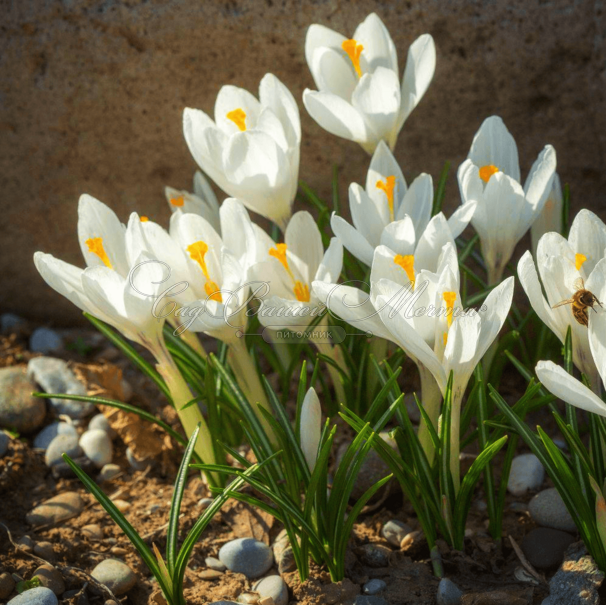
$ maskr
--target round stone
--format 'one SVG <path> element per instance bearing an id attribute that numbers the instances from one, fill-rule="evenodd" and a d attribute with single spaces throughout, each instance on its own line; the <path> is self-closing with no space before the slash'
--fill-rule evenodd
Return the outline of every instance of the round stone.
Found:
<path id="1" fill-rule="evenodd" d="M 35 437 L 33 441 L 33 448 L 46 450 L 55 437 L 59 435 L 71 435 L 77 437 L 78 434 L 75 426 L 66 422 L 53 422 L 42 429 Z"/>
<path id="2" fill-rule="evenodd" d="M 436 600 L 438 605 L 460 605 L 463 594 L 457 585 L 448 578 L 442 578 L 438 586 L 437 596 Z"/>
<path id="3" fill-rule="evenodd" d="M 382 526 L 381 535 L 392 545 L 399 548 L 401 543 L 405 536 L 409 534 L 412 530 L 407 524 L 397 520 L 390 520 Z"/>
<path id="4" fill-rule="evenodd" d="M 565 552 L 568 547 L 575 539 L 569 534 L 555 529 L 547 528 L 537 528 L 528 533 L 522 541 L 521 547 L 529 562 L 535 567 L 539 569 L 550 569 L 558 566 L 562 561 Z"/>
<path id="5" fill-rule="evenodd" d="M 106 586 L 117 596 L 124 594 L 129 590 L 134 587 L 137 582 L 137 578 L 133 571 L 124 563 L 116 559 L 106 559 L 97 565 L 91 573 L 92 577 L 102 584 Z"/>
<path id="6" fill-rule="evenodd" d="M 56 596 L 51 589 L 42 586 L 34 588 L 28 590 L 15 597 L 8 602 L 8 605 L 58 605 L 58 601 Z"/>
<path id="7" fill-rule="evenodd" d="M 103 482 L 104 481 L 109 481 L 116 477 L 122 473 L 122 469 L 116 464 L 111 463 L 103 466 L 99 474 L 99 480 Z"/>
<path id="8" fill-rule="evenodd" d="M 288 605 L 289 595 L 287 586 L 283 579 L 278 575 L 272 575 L 259 580 L 253 587 L 254 591 L 258 592 L 261 597 L 271 597 L 276 605 Z"/>
<path id="9" fill-rule="evenodd" d="M 115 431 L 111 426 L 107 418 L 104 414 L 98 414 L 92 417 L 88 425 L 88 431 L 94 430 L 96 429 L 104 431 L 109 435 L 111 439 L 114 439 L 117 435 Z"/>
<path id="10" fill-rule="evenodd" d="M 533 520 L 539 525 L 568 532 L 577 532 L 576 526 L 574 521 L 556 488 L 550 488 L 537 493 L 530 502 L 528 509 Z"/>
<path id="11" fill-rule="evenodd" d="M 363 585 L 363 590 L 364 594 L 369 595 L 375 595 L 382 591 L 386 588 L 387 584 L 383 580 L 379 579 L 373 579 Z"/>
<path id="12" fill-rule="evenodd" d="M 539 489 L 543 482 L 545 473 L 542 465 L 538 458 L 533 454 L 524 454 L 515 457 L 512 462 L 507 488 L 510 493 L 516 496 L 522 495 L 531 490 L 535 490 Z"/>
<path id="13" fill-rule="evenodd" d="M 98 541 L 103 539 L 103 531 L 100 525 L 96 524 L 90 524 L 85 526 L 81 530 L 82 534 L 90 540 Z"/>
<path id="14" fill-rule="evenodd" d="M 113 451 L 111 439 L 106 431 L 99 429 L 87 430 L 80 438 L 79 445 L 86 456 L 99 468 L 101 468 L 112 461 Z"/>
<path id="15" fill-rule="evenodd" d="M 43 423 L 46 412 L 46 405 L 44 399 L 33 397 L 31 393 L 37 390 L 34 384 L 30 381 L 24 368 L 19 366 L 0 368 L 0 427 L 13 430 L 20 434 L 29 434 L 38 430 Z"/>
<path id="16" fill-rule="evenodd" d="M 8 434 L 3 431 L 0 431 L 0 458 L 1 458 L 7 453 L 10 441 L 10 438 Z"/>
<path id="17" fill-rule="evenodd" d="M 62 454 L 66 454 L 73 459 L 82 455 L 82 452 L 77 435 L 69 434 L 59 434 L 52 440 L 47 449 L 45 455 L 45 461 L 48 467 L 52 467 L 62 462 L 63 462 Z"/>
<path id="18" fill-rule="evenodd" d="M 364 564 L 374 568 L 381 568 L 389 566 L 389 559 L 392 552 L 390 549 L 381 545 L 380 544 L 366 544 L 361 547 L 361 558 Z"/>
<path id="19" fill-rule="evenodd" d="M 261 542 L 252 538 L 240 538 L 227 543 L 219 550 L 219 559 L 230 571 L 244 574 L 250 579 L 257 578 L 267 572 L 273 564 L 273 554 L 271 550 L 268 546 Z"/>
<path id="20" fill-rule="evenodd" d="M 33 509 L 26 517 L 27 522 L 31 525 L 36 526 L 59 522 L 73 517 L 79 514 L 84 506 L 78 493 L 74 492 L 63 492 L 57 496 L 45 501 Z"/>
<path id="21" fill-rule="evenodd" d="M 208 557 L 204 560 L 207 567 L 213 570 L 222 572 L 225 571 L 226 567 L 220 560 L 214 557 Z"/>
<path id="22" fill-rule="evenodd" d="M 49 542 L 45 541 L 37 542 L 34 548 L 34 554 L 47 561 L 52 562 L 55 558 L 55 554 L 53 545 Z"/>
<path id="23" fill-rule="evenodd" d="M 63 348 L 63 340 L 54 330 L 43 327 L 35 329 L 30 338 L 29 347 L 32 352 L 47 354 L 52 352 L 59 351 Z"/>
<path id="24" fill-rule="evenodd" d="M 0 575 L 0 599 L 3 600 L 7 599 L 10 594 L 12 593 L 15 586 L 15 583 L 10 573 L 6 572 L 2 572 Z"/>
<path id="25" fill-rule="evenodd" d="M 151 460 L 148 458 L 142 459 L 136 458 L 130 447 L 126 451 L 126 456 L 130 466 L 137 471 L 143 471 L 151 464 Z"/>
<path id="26" fill-rule="evenodd" d="M 62 575 L 56 568 L 49 564 L 45 564 L 40 566 L 35 570 L 33 575 L 39 578 L 41 585 L 53 591 L 54 594 L 58 596 L 63 594 L 65 591 L 65 584 Z"/>

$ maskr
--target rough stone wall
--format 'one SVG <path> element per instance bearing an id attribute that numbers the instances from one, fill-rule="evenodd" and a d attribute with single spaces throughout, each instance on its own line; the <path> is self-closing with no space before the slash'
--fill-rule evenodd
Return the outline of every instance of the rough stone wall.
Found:
<path id="1" fill-rule="evenodd" d="M 349 35 L 368 12 L 377 11 L 392 34 L 403 67 L 409 43 L 425 31 L 434 35 L 438 53 L 436 74 L 430 89 L 401 132 L 395 153 L 408 179 L 424 171 L 437 177 L 446 159 L 453 161 L 446 208 L 451 209 L 459 202 L 455 172 L 483 118 L 499 113 L 517 140 L 524 174 L 546 142 L 556 146 L 561 178 L 571 186 L 574 211 L 587 205 L 605 219 L 606 73 L 605 22 L 602 0 L 482 0 L 394 2 L 297 1 L 287 0 L 177 1 L 151 0 L 0 0 L 2 19 L 0 27 L 0 189 L 2 209 L 0 247 L 0 308 L 61 325 L 78 318 L 77 310 L 48 289 L 34 269 L 31 257 L 35 250 L 44 250 L 67 261 L 82 264 L 76 238 L 77 199 L 85 191 L 110 204 L 125 223 L 130 212 L 136 209 L 165 224 L 170 214 L 162 195 L 165 184 L 188 189 L 195 166 L 181 134 L 182 107 L 191 106 L 211 112 L 219 86 L 230 83 L 256 91 L 261 76 L 271 71 L 284 81 L 299 101 L 304 88 L 314 86 L 303 57 L 306 27 L 317 21 Z M 363 182 L 369 159 L 357 145 L 327 135 L 308 117 L 300 101 L 303 129 L 301 177 L 322 193 L 328 194 L 332 162 L 341 166 L 343 194 L 352 180 Z"/>

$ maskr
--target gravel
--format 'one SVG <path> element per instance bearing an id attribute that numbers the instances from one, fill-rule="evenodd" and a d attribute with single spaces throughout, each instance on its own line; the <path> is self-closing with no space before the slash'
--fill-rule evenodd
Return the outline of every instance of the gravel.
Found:
<path id="1" fill-rule="evenodd" d="M 522 495 L 529 491 L 536 490 L 540 488 L 543 482 L 545 473 L 542 465 L 537 457 L 533 454 L 522 454 L 514 458 L 512 462 L 507 488 L 510 493 L 516 496 Z"/>
<path id="2" fill-rule="evenodd" d="M 129 590 L 134 587 L 137 582 L 137 578 L 133 571 L 124 563 L 116 559 L 106 559 L 97 565 L 91 573 L 92 577 L 102 584 L 106 586 L 117 596 L 123 595 Z"/>
<path id="3" fill-rule="evenodd" d="M 522 540 L 521 547 L 529 562 L 538 569 L 550 569 L 556 567 L 561 563 L 566 550 L 575 539 L 569 534 L 555 529 L 547 528 L 537 528 L 528 533 Z"/>
<path id="4" fill-rule="evenodd" d="M 63 462 L 62 454 L 64 453 L 73 459 L 82 455 L 82 450 L 79 444 L 79 440 L 77 435 L 69 434 L 58 434 L 51 442 L 46 450 L 45 457 L 46 466 L 52 467 L 62 462 Z"/>
<path id="5" fill-rule="evenodd" d="M 34 330 L 29 340 L 29 347 L 30 351 L 38 353 L 46 354 L 62 350 L 63 346 L 63 340 L 59 334 L 50 328 L 41 327 Z"/>
<path id="6" fill-rule="evenodd" d="M 26 591 L 15 597 L 8 602 L 8 605 L 58 605 L 58 601 L 56 596 L 50 589 L 43 587 L 37 587 Z"/>
<path id="7" fill-rule="evenodd" d="M 409 534 L 413 529 L 405 523 L 398 520 L 390 520 L 384 524 L 381 531 L 381 535 L 392 545 L 399 548 L 401 543 L 405 536 Z"/>
<path id="8" fill-rule="evenodd" d="M 33 448 L 46 450 L 55 437 L 59 435 L 71 435 L 77 437 L 78 434 L 75 426 L 66 422 L 53 422 L 42 429 L 35 437 L 33 441 Z"/>
<path id="9" fill-rule="evenodd" d="M 272 551 L 268 546 L 261 542 L 251 538 L 241 538 L 229 542 L 223 545 L 219 552 L 219 559 L 229 570 L 238 573 L 242 573 L 250 579 L 258 578 L 268 571 L 273 564 L 274 559 Z"/>
<path id="10" fill-rule="evenodd" d="M 36 526 L 59 522 L 75 516 L 79 514 L 83 507 L 83 503 L 78 493 L 74 492 L 64 492 L 43 502 L 34 508 L 31 512 L 26 515 L 27 522 L 31 525 Z"/>
<path id="11" fill-rule="evenodd" d="M 44 399 L 34 397 L 30 394 L 37 389 L 29 379 L 24 369 L 18 366 L 0 368 L 0 427 L 10 429 L 22 434 L 29 434 L 35 432 L 42 426 L 46 413 L 46 405 Z"/>
<path id="12" fill-rule="evenodd" d="M 437 605 L 460 605 L 463 594 L 457 585 L 448 578 L 442 578 L 438 586 L 437 597 Z"/>
<path id="13" fill-rule="evenodd" d="M 550 488 L 540 492 L 532 498 L 529 504 L 529 511 L 532 518 L 537 524 L 546 527 L 573 533 L 578 532 L 575 523 L 556 488 Z"/>
<path id="14" fill-rule="evenodd" d="M 276 605 L 288 605 L 289 598 L 288 587 L 282 578 L 278 575 L 273 575 L 264 578 L 259 581 L 253 586 L 253 590 L 259 593 L 261 597 L 271 597 Z"/>
<path id="15" fill-rule="evenodd" d="M 386 588 L 387 584 L 383 580 L 379 579 L 372 579 L 363 585 L 363 593 L 367 595 L 375 595 L 382 591 Z"/>
<path id="16" fill-rule="evenodd" d="M 89 429 L 80 437 L 79 444 L 85 455 L 100 469 L 107 464 L 111 463 L 113 455 L 113 451 L 111 439 L 109 435 L 106 431 L 99 429 Z"/>

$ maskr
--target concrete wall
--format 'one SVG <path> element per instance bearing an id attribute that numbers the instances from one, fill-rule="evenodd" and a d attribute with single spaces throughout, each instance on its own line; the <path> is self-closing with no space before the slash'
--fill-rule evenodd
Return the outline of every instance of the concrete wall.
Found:
<path id="1" fill-rule="evenodd" d="M 195 168 L 181 134 L 182 107 L 191 106 L 211 112 L 219 86 L 230 83 L 255 91 L 262 76 L 270 71 L 282 79 L 300 101 L 303 88 L 314 85 L 304 60 L 304 39 L 307 26 L 317 21 L 349 35 L 368 12 L 376 11 L 389 27 L 403 67 L 408 44 L 424 31 L 434 35 L 438 53 L 436 74 L 430 89 L 401 132 L 396 153 L 407 178 L 424 171 L 437 177 L 446 158 L 454 162 L 447 194 L 447 209 L 459 202 L 454 174 L 483 118 L 494 113 L 501 115 L 518 142 L 523 175 L 546 142 L 556 146 L 562 180 L 571 184 L 574 211 L 586 205 L 606 219 L 606 71 L 605 22 L 603 1 L 533 0 L 375 2 L 265 0 L 192 1 L 3 0 L 0 42 L 0 225 L 0 308 L 61 325 L 79 317 L 74 307 L 49 290 L 33 268 L 32 252 L 42 249 L 68 261 L 81 264 L 75 229 L 78 194 L 86 191 L 109 204 L 125 222 L 135 208 L 161 223 L 170 216 L 163 197 L 164 185 L 188 188 Z M 341 166 L 343 190 L 353 179 L 363 183 L 369 159 L 357 145 L 326 135 L 307 115 L 300 102 L 303 126 L 301 177 L 323 193 L 328 193 L 332 162 Z"/>

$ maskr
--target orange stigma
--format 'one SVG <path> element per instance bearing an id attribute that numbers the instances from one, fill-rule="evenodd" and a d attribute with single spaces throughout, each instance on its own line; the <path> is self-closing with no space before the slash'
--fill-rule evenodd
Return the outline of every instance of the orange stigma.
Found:
<path id="1" fill-rule="evenodd" d="M 587 259 L 585 255 L 578 253 L 576 254 L 575 255 L 575 266 L 577 270 L 577 271 L 581 269 L 582 266 Z"/>
<path id="2" fill-rule="evenodd" d="M 227 113 L 226 117 L 230 120 L 237 126 L 240 131 L 246 131 L 246 114 L 240 107 L 234 110 Z"/>
<path id="3" fill-rule="evenodd" d="M 364 49 L 363 45 L 357 43 L 357 41 L 353 39 L 348 39 L 350 40 L 345 40 L 342 44 L 342 48 L 346 53 L 350 59 L 356 72 L 359 78 L 362 74 L 360 64 L 360 59 L 361 53 Z"/>
<path id="4" fill-rule="evenodd" d="M 456 299 L 456 292 L 448 291 L 443 293 L 443 298 L 446 305 L 446 315 L 449 329 L 451 327 L 453 320 L 453 316 L 454 306 Z"/>
<path id="5" fill-rule="evenodd" d="M 208 251 L 208 246 L 205 242 L 200 240 L 189 245 L 186 249 L 192 259 L 193 260 L 198 263 L 207 281 L 206 282 L 204 287 L 207 294 L 211 299 L 222 303 L 222 297 L 218 285 L 213 281 L 210 278 L 207 266 L 205 260 L 205 256 Z"/>
<path id="6" fill-rule="evenodd" d="M 376 187 L 384 192 L 387 198 L 388 203 L 390 212 L 390 216 L 392 221 L 394 220 L 394 192 L 396 181 L 396 176 L 387 176 L 384 182 L 380 180 L 376 181 Z"/>
<path id="7" fill-rule="evenodd" d="M 479 169 L 479 175 L 482 180 L 486 183 L 490 180 L 491 176 L 499 171 L 498 167 L 491 165 L 485 165 Z"/>
<path id="8" fill-rule="evenodd" d="M 310 293 L 308 285 L 304 284 L 297 280 L 293 289 L 297 301 L 304 302 L 310 302 Z"/>
<path id="9" fill-rule="evenodd" d="M 170 199 L 170 204 L 176 207 L 182 207 L 184 204 L 184 196 L 178 196 L 178 197 Z"/>
<path id="10" fill-rule="evenodd" d="M 148 222 L 149 220 L 150 219 L 146 216 L 141 216 L 140 218 L 140 222 Z"/>
<path id="11" fill-rule="evenodd" d="M 394 258 L 394 263 L 399 266 L 405 271 L 408 278 L 414 288 L 415 281 L 414 264 L 414 255 L 401 255 L 397 254 Z"/>
<path id="12" fill-rule="evenodd" d="M 108 256 L 104 248 L 103 243 L 103 239 L 99 237 L 87 239 L 85 243 L 88 247 L 88 251 L 98 256 L 105 266 L 111 269 L 113 268 Z"/>

